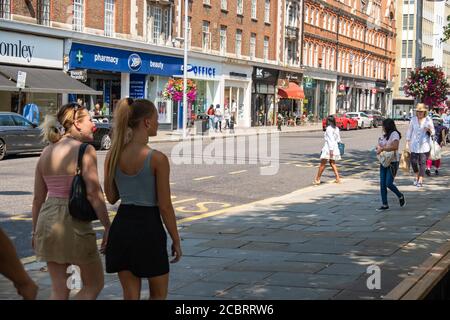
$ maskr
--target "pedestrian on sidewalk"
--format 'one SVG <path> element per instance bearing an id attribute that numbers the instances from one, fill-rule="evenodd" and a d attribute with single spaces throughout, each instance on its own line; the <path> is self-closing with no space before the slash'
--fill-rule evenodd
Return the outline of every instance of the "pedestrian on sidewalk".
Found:
<path id="1" fill-rule="evenodd" d="M 214 128 L 215 124 L 214 119 L 215 117 L 214 112 L 215 114 L 214 106 L 212 103 L 207 111 L 208 118 L 209 122 L 209 130 L 212 130 Z"/>
<path id="2" fill-rule="evenodd" d="M 341 183 L 341 181 L 336 162 L 341 159 L 340 151 L 338 145 L 341 141 L 339 129 L 336 125 L 336 121 L 334 116 L 330 115 L 327 119 L 327 127 L 324 135 L 325 143 L 322 149 L 321 156 L 320 155 L 321 162 L 316 176 L 313 184 L 318 185 L 322 182 L 320 180 L 325 168 L 328 161 L 333 170 L 336 178 L 335 183 Z"/>
<path id="3" fill-rule="evenodd" d="M 398 170 L 400 157 L 399 150 L 399 146 L 401 137 L 401 133 L 397 129 L 394 120 L 389 118 L 384 120 L 382 124 L 383 136 L 379 139 L 376 151 L 379 156 L 381 153 L 385 152 L 391 153 L 392 158 L 391 161 L 387 167 L 380 163 L 380 187 L 382 206 L 376 210 L 379 211 L 385 211 L 389 209 L 387 194 L 388 187 L 398 198 L 402 208 L 406 204 L 404 195 L 397 188 L 394 183 L 394 180 Z"/>
<path id="4" fill-rule="evenodd" d="M 427 108 L 422 102 L 416 105 L 416 116 L 412 117 L 409 126 L 406 139 L 407 141 L 407 146 L 411 153 L 411 165 L 415 174 L 414 185 L 419 188 L 423 186 L 423 179 L 425 175 L 426 163 L 429 157 L 431 148 L 431 138 L 435 133 L 434 126 L 431 118 L 427 117 Z"/>
<path id="5" fill-rule="evenodd" d="M 36 166 L 33 204 L 32 208 L 33 244 L 37 260 L 46 262 L 52 283 L 52 290 L 50 299 L 67 300 L 70 294 L 70 289 L 67 284 L 68 268 L 71 264 L 78 266 L 81 273 L 82 287 L 75 297 L 77 299 L 96 299 L 104 285 L 104 275 L 96 240 L 96 234 L 92 227 L 92 223 L 79 220 L 71 216 L 69 212 L 69 198 L 73 179 L 77 171 L 78 153 L 83 141 L 93 141 L 93 131 L 95 127 L 86 108 L 76 103 L 71 103 L 63 106 L 55 117 L 51 115 L 47 115 L 44 122 L 41 126 L 44 141 L 51 143 L 43 151 Z M 110 224 L 108 213 L 99 181 L 97 169 L 97 158 L 95 149 L 90 144 L 86 149 L 83 159 L 82 169 L 82 176 L 86 184 L 87 198 L 104 227 L 103 239 L 101 247 L 102 253 L 107 243 Z"/>
<path id="6" fill-rule="evenodd" d="M 219 104 L 216 105 L 215 114 L 215 128 L 217 133 L 219 129 L 221 133 L 222 131 L 222 116 L 223 118 L 222 112 Z"/>
<path id="7" fill-rule="evenodd" d="M 443 120 L 441 119 L 437 119 L 432 121 L 435 129 L 435 135 L 431 138 L 433 139 L 432 143 L 436 143 L 441 149 L 446 143 L 446 137 L 448 133 L 448 129 L 444 126 L 443 125 Z M 435 168 L 435 175 L 439 175 L 439 170 L 441 166 L 441 158 L 432 160 L 431 157 L 427 160 L 426 164 L 427 168 L 425 172 L 426 172 L 427 176 L 431 176 L 431 171 L 433 164 Z"/>
<path id="8" fill-rule="evenodd" d="M 235 124 L 235 118 L 234 114 L 231 115 L 230 126 L 230 133 L 234 134 L 235 132 L 234 128 Z"/>
<path id="9" fill-rule="evenodd" d="M 230 129 L 231 112 L 230 111 L 227 105 L 226 107 L 225 105 L 224 110 L 224 115 L 225 125 L 225 129 Z"/>
<path id="10" fill-rule="evenodd" d="M 169 260 L 167 252 L 167 237 L 161 218 L 172 239 L 172 256 L 176 256 L 170 263 L 178 262 L 182 255 L 180 240 L 177 228 L 176 218 L 171 200 L 169 179 L 170 171 L 169 162 L 166 155 L 149 147 L 148 142 L 149 137 L 157 136 L 158 123 L 156 108 L 152 102 L 142 99 L 135 100 L 128 98 L 120 101 L 114 115 L 115 123 L 112 146 L 106 157 L 105 164 L 105 192 L 109 203 L 114 204 L 120 199 L 120 205 L 112 225 L 106 252 L 106 272 L 118 274 L 123 290 L 124 300 L 140 300 L 142 278 L 146 278 L 150 286 L 150 299 L 165 299 L 168 293 L 169 271 Z"/>
<path id="11" fill-rule="evenodd" d="M 16 251 L 12 242 L 0 227 L 0 273 L 13 282 L 18 294 L 22 296 L 24 300 L 35 300 L 38 292 L 38 287 L 26 272 L 22 264 L 17 255 Z"/>

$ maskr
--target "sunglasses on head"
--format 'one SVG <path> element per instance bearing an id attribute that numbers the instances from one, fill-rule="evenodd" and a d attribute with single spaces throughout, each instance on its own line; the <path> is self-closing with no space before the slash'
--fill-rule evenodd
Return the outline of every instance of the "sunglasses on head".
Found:
<path id="1" fill-rule="evenodd" d="M 127 103 L 130 107 L 131 105 L 132 104 L 134 103 L 134 99 L 129 97 L 127 99 L 126 97 Z"/>
<path id="2" fill-rule="evenodd" d="M 84 109 L 84 107 L 77 103 L 70 103 L 68 107 L 73 108 L 74 112 L 73 115 L 73 119 L 71 120 L 75 121 L 76 117 L 76 115 L 77 111 L 78 111 L 82 109 Z"/>

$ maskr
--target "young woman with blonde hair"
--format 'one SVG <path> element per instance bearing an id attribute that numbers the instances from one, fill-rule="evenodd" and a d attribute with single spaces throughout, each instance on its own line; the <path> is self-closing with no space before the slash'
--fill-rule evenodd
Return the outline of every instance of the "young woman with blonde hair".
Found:
<path id="1" fill-rule="evenodd" d="M 48 269 L 52 282 L 51 299 L 69 299 L 70 289 L 67 284 L 68 274 L 68 267 L 73 264 L 79 267 L 82 283 L 82 287 L 75 297 L 77 299 L 96 299 L 104 284 L 104 278 L 103 269 L 96 242 L 96 234 L 92 227 L 91 222 L 85 222 L 72 217 L 69 213 L 68 201 L 71 189 L 71 184 L 76 173 L 79 149 L 83 141 L 92 141 L 95 126 L 91 121 L 87 108 L 75 103 L 63 105 L 56 117 L 48 115 L 41 126 L 44 140 L 50 143 L 43 151 L 37 164 L 35 174 L 34 196 L 32 209 L 33 223 L 33 246 L 38 260 L 47 262 Z M 105 228 L 101 251 L 106 246 L 110 224 L 108 213 L 98 177 L 96 150 L 89 144 L 82 159 L 82 176 L 86 184 L 87 198 Z"/>
<path id="2" fill-rule="evenodd" d="M 161 217 L 172 239 L 172 263 L 178 262 L 182 254 L 180 242 L 175 215 L 171 200 L 169 179 L 170 171 L 168 158 L 164 154 L 149 147 L 148 142 L 149 137 L 156 136 L 158 127 L 157 112 L 153 103 L 147 100 L 141 99 L 135 100 L 129 98 L 119 101 L 114 114 L 114 122 L 112 146 L 106 157 L 105 164 L 105 190 L 108 201 L 113 205 L 120 199 L 121 203 L 112 225 L 106 250 L 106 269 L 108 273 L 118 273 L 123 290 L 124 300 L 140 300 L 142 278 L 148 278 L 150 290 L 150 299 L 165 299 L 168 293 L 169 265 L 167 250 L 167 236 L 162 223 Z"/>

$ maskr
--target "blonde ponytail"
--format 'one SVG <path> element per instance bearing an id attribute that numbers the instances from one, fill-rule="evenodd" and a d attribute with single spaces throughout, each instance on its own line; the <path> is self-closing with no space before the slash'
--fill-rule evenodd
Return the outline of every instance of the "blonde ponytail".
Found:
<path id="1" fill-rule="evenodd" d="M 59 122 L 55 116 L 51 115 L 46 115 L 44 121 L 39 127 L 42 131 L 41 135 L 44 142 L 55 143 L 59 141 L 62 137 L 64 134 L 63 130 L 64 130 Z"/>
<path id="2" fill-rule="evenodd" d="M 114 181 L 115 174 L 115 170 L 119 160 L 122 152 L 126 143 L 126 138 L 129 126 L 129 122 L 131 114 L 131 109 L 127 99 L 121 99 L 118 103 L 113 117 L 112 144 L 110 152 L 109 160 L 107 164 L 107 168 L 108 176 L 110 182 Z"/>

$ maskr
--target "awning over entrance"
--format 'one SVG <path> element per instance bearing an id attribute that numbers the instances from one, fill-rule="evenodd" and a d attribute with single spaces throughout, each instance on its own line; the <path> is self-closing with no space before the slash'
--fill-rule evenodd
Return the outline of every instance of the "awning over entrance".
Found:
<path id="1" fill-rule="evenodd" d="M 289 82 L 288 88 L 279 88 L 278 90 L 278 94 L 281 98 L 292 99 L 304 99 L 305 97 L 303 89 L 299 87 L 296 83 L 292 82 Z"/>
<path id="2" fill-rule="evenodd" d="M 16 84 L 13 82 L 9 80 L 0 74 L 0 91 L 18 91 L 18 88 L 16 88 Z"/>
<path id="3" fill-rule="evenodd" d="M 16 84 L 18 71 L 26 72 L 26 87 L 21 91 L 26 92 L 55 93 L 75 94 L 96 95 L 103 95 L 102 91 L 96 91 L 67 75 L 60 70 L 56 70 L 33 68 L 14 66 L 8 66 L 0 65 L 0 79 L 4 78 L 13 84 L 13 88 L 9 89 L 2 89 L 9 91 L 17 91 Z"/>

